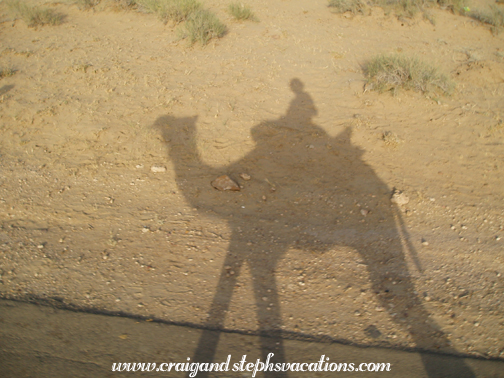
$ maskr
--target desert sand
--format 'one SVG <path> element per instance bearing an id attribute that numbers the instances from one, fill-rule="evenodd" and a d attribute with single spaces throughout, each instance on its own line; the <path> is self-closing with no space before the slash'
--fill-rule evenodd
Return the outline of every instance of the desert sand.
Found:
<path id="1" fill-rule="evenodd" d="M 0 65 L 14 68 L 15 74 L 0 80 L 0 295 L 7 299 L 48 298 L 78 308 L 126 313 L 175 323 L 282 337 L 301 335 L 365 346 L 375 346 L 504 359 L 504 125 L 504 33 L 494 35 L 486 25 L 446 10 L 432 9 L 437 25 L 421 18 L 399 19 L 374 7 L 370 16 L 331 13 L 325 1 L 255 1 L 250 4 L 259 22 L 237 22 L 226 12 L 227 1 L 207 0 L 203 3 L 229 27 L 226 35 L 203 46 L 179 40 L 175 25 L 161 23 L 154 14 L 104 9 L 84 11 L 72 3 L 44 3 L 66 15 L 62 25 L 31 28 L 2 9 Z M 403 89 L 394 95 L 365 90 L 364 64 L 375 55 L 393 53 L 422 59 L 437 67 L 457 84 L 452 96 L 431 96 Z M 210 182 L 226 174 L 243 187 L 240 191 L 217 191 Z M 200 349 L 214 350 L 219 341 L 209 334 L 199 339 Z M 404 205 L 390 202 L 394 189 L 409 199 Z M 491 2 L 474 1 L 470 8 L 483 8 Z M 279 355 L 287 354 L 288 345 L 276 345 Z M 273 348 L 264 336 L 262 349 Z"/>

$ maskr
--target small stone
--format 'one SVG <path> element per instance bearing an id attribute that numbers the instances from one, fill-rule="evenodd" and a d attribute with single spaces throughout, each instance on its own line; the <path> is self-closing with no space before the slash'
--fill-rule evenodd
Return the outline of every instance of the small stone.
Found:
<path id="1" fill-rule="evenodd" d="M 425 297 L 425 301 L 430 302 L 431 301 L 431 297 L 427 296 Z"/>
<path id="2" fill-rule="evenodd" d="M 44 247 L 44 245 L 42 244 L 40 244 L 38 245 L 37 246 L 38 249 L 43 249 Z"/>
<path id="3" fill-rule="evenodd" d="M 228 176 L 224 175 L 217 178 L 213 181 L 211 183 L 212 186 L 216 189 L 223 191 L 229 190 L 232 191 L 240 191 L 241 189 L 239 185 Z"/>
<path id="4" fill-rule="evenodd" d="M 410 200 L 403 192 L 398 190 L 394 190 L 393 194 L 391 198 L 391 202 L 394 203 L 395 203 L 400 206 L 406 205 L 409 201 Z"/>
<path id="5" fill-rule="evenodd" d="M 243 180 L 248 181 L 251 179 L 251 176 L 245 173 L 241 173 L 240 176 Z"/>
<path id="6" fill-rule="evenodd" d="M 424 239 L 422 239 L 422 245 L 427 246 L 429 245 L 429 242 Z"/>
<path id="7" fill-rule="evenodd" d="M 145 227 L 143 229 L 142 227 L 142 232 L 145 233 L 149 232 L 150 231 L 149 228 Z"/>
<path id="8" fill-rule="evenodd" d="M 151 167 L 151 171 L 154 173 L 162 173 L 166 172 L 166 167 L 159 165 L 154 165 Z"/>
<path id="9" fill-rule="evenodd" d="M 369 210 L 366 209 L 361 209 L 360 212 L 365 218 L 369 213 Z"/>
<path id="10" fill-rule="evenodd" d="M 378 306 L 374 309 L 378 312 L 383 312 L 384 310 L 384 308 L 379 306 Z"/>
<path id="11" fill-rule="evenodd" d="M 263 201 L 266 201 L 267 199 L 267 197 L 263 195 L 262 198 Z"/>
<path id="12" fill-rule="evenodd" d="M 144 166 L 143 164 L 137 164 L 136 167 L 137 169 L 141 169 L 145 167 Z"/>

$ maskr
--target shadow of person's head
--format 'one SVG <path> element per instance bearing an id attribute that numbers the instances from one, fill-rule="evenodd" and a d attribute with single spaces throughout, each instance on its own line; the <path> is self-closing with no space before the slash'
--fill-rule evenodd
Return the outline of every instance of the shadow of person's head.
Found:
<path id="1" fill-rule="evenodd" d="M 306 92 L 304 90 L 304 84 L 299 78 L 293 78 L 290 83 L 290 87 L 296 97 L 292 100 L 284 118 L 286 123 L 290 124 L 290 127 L 298 127 L 303 125 L 312 123 L 312 118 L 318 115 L 318 111 L 311 96 Z"/>

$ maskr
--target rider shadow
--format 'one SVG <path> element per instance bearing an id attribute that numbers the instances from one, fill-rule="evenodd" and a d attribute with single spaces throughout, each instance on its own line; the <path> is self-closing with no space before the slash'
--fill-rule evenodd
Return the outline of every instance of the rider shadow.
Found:
<path id="1" fill-rule="evenodd" d="M 335 137 L 331 137 L 321 128 L 312 122 L 317 110 L 310 95 L 303 90 L 303 83 L 298 79 L 292 79 L 291 88 L 295 95 L 285 115 L 277 120 L 264 122 L 252 128 L 251 133 L 257 146 L 243 158 L 225 167 L 214 168 L 202 162 L 196 147 L 196 117 L 178 118 L 167 116 L 160 117 L 154 124 L 163 133 L 176 174 L 177 183 L 188 202 L 202 214 L 216 216 L 226 220 L 232 232 L 228 249 L 208 315 L 208 319 L 192 362 L 213 362 L 219 339 L 219 330 L 223 328 L 226 313 L 229 308 L 235 286 L 245 263 L 251 273 L 261 340 L 262 362 L 271 351 L 275 355 L 270 362 L 287 362 L 282 340 L 282 321 L 279 296 L 275 276 L 278 262 L 290 248 L 319 254 L 339 246 L 348 246 L 357 251 L 366 266 L 373 290 L 383 308 L 389 311 L 391 318 L 407 330 L 420 350 L 446 349 L 448 339 L 429 318 L 429 314 L 416 293 L 405 259 L 405 251 L 409 252 L 418 269 L 421 269 L 401 218 L 400 211 L 390 200 L 391 190 L 362 159 L 363 150 L 351 143 L 352 129 L 348 127 Z M 474 377 L 473 373 L 463 362 L 456 366 L 432 368 L 436 356 L 426 353 L 422 358 L 429 377 Z M 215 190 L 210 183 L 214 178 L 226 174 L 242 185 L 241 191 L 232 192 Z M 286 373 L 266 372 L 265 377 L 286 377 Z M 250 176 L 249 180 L 240 179 L 243 173 Z M 198 376 L 209 376 L 203 372 Z"/>

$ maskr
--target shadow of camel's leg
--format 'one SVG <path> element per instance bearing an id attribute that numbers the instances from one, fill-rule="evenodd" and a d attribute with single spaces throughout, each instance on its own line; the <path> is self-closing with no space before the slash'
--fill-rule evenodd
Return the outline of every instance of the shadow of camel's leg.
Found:
<path id="1" fill-rule="evenodd" d="M 250 263 L 251 271 L 253 280 L 254 292 L 261 335 L 261 345 L 262 363 L 266 362 L 269 353 L 275 353 L 269 363 L 272 364 L 286 362 L 283 341 L 281 337 L 281 321 L 280 304 L 274 271 L 275 263 L 266 259 Z M 287 377 L 287 372 L 276 372 L 266 371 L 263 377 Z"/>
<path id="2" fill-rule="evenodd" d="M 194 357 L 192 361 L 201 363 L 208 362 L 213 362 L 219 340 L 220 333 L 219 330 L 223 328 L 226 314 L 229 307 L 235 285 L 244 260 L 232 251 L 240 251 L 231 245 L 225 259 L 220 275 L 219 281 L 216 290 L 208 315 L 208 319 L 205 325 L 210 328 L 215 329 L 215 331 L 209 330 L 204 330 L 200 338 Z M 197 377 L 207 377 L 209 372 L 199 372 Z"/>
<path id="3" fill-rule="evenodd" d="M 368 247 L 359 251 L 366 261 L 373 289 L 379 300 L 382 307 L 386 309 L 396 323 L 406 328 L 418 348 L 428 350 L 435 350 L 439 348 L 449 352 L 446 348 L 450 343 L 447 337 L 430 317 L 429 313 L 416 293 L 413 283 L 406 264 L 400 243 L 398 241 L 387 248 L 387 252 L 381 253 Z M 445 378 L 449 377 L 470 378 L 475 376 L 471 369 L 461 359 L 457 366 L 448 366 L 439 363 L 439 355 L 424 353 L 422 357 L 423 364 L 429 378 Z"/>

